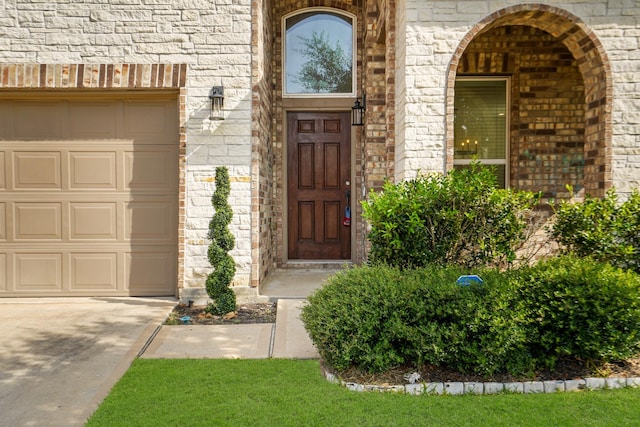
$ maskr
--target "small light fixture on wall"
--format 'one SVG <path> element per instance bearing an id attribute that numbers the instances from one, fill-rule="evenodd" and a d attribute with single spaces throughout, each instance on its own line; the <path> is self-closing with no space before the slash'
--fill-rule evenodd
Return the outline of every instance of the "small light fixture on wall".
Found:
<path id="1" fill-rule="evenodd" d="M 357 98 L 352 109 L 352 126 L 364 126 L 364 117 L 366 109 L 366 95 L 364 95 L 360 98 Z M 361 104 L 361 99 L 363 100 Z"/>
<path id="2" fill-rule="evenodd" d="M 210 120 L 224 120 L 224 90 L 223 86 L 213 86 L 210 91 L 209 95 L 210 103 Z"/>

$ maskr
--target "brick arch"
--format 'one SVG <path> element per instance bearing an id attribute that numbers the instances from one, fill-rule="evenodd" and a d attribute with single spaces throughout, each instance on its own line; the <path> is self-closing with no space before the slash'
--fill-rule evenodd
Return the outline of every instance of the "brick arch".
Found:
<path id="1" fill-rule="evenodd" d="M 273 10 L 274 37 L 275 43 L 274 49 L 275 53 L 275 63 L 272 65 L 277 74 L 281 71 L 278 66 L 282 57 L 282 52 L 280 52 L 282 44 L 282 18 L 294 12 L 312 8 L 322 8 L 333 9 L 351 13 L 357 18 L 357 26 L 356 30 L 357 38 L 357 58 L 361 58 L 360 51 L 362 47 L 363 21 L 362 7 L 358 1 L 312 0 L 283 0 L 277 2 Z M 279 76 L 277 90 L 281 91 Z M 361 66 L 358 59 L 357 69 Z"/>
<path id="2" fill-rule="evenodd" d="M 548 33 L 564 44 L 574 57 L 584 80 L 585 87 L 584 184 L 586 192 L 595 196 L 602 196 L 612 184 L 611 159 L 611 113 L 613 98 L 613 91 L 611 71 L 607 55 L 600 41 L 587 25 L 574 15 L 564 10 L 544 4 L 522 4 L 508 7 L 495 12 L 476 24 L 464 37 L 455 51 L 448 69 L 446 105 L 447 113 L 447 166 L 453 167 L 453 129 L 454 87 L 458 67 L 465 50 L 476 37 L 495 28 L 508 25 L 519 25 L 533 27 Z"/>
<path id="3" fill-rule="evenodd" d="M 312 0 L 300 1 L 290 0 L 281 2 L 280 6 L 278 9 L 277 19 L 278 19 L 292 12 L 314 7 L 323 7 L 341 10 L 349 12 L 357 16 L 359 15 L 359 11 L 361 11 L 361 7 L 356 5 L 351 1 L 342 1 L 322 0 L 318 1 Z"/>

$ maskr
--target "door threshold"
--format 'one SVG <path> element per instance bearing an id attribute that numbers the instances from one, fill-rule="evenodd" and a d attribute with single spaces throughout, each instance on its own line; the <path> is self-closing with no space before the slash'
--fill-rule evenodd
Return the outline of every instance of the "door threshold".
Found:
<path id="1" fill-rule="evenodd" d="M 289 260 L 285 262 L 278 264 L 277 268 L 286 270 L 287 269 L 317 269 L 338 270 L 353 265 L 353 262 L 350 260 Z"/>

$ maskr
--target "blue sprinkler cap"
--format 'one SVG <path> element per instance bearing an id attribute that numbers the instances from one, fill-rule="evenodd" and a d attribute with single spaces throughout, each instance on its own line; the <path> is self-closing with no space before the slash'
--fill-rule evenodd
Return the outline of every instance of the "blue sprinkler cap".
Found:
<path id="1" fill-rule="evenodd" d="M 473 284 L 476 284 L 481 285 L 484 283 L 482 279 L 477 275 L 462 275 L 456 280 L 456 284 L 460 286 L 469 286 Z"/>

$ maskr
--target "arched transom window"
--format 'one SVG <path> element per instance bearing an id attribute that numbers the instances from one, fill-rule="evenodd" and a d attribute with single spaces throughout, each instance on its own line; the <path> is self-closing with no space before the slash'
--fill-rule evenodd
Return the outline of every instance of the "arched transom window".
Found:
<path id="1" fill-rule="evenodd" d="M 284 17 L 284 67 L 283 80 L 284 96 L 355 96 L 355 36 L 355 16 L 333 10 L 315 8 L 306 9 Z"/>

